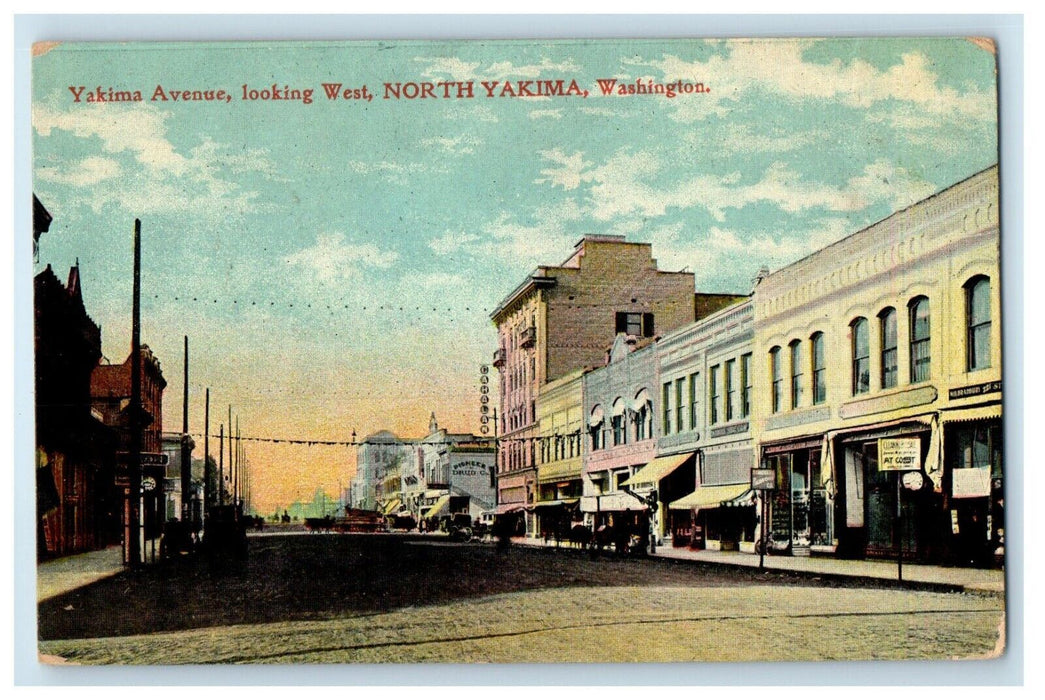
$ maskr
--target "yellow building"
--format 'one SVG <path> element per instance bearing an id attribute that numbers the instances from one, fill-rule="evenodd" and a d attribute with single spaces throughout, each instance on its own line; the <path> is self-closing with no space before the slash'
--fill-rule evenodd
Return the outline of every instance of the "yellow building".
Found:
<path id="1" fill-rule="evenodd" d="M 1001 458 L 1001 350 L 998 205 L 998 173 L 996 165 L 762 279 L 754 293 L 756 389 L 752 430 L 762 465 L 776 469 L 777 490 L 769 496 L 768 540 L 770 553 L 830 553 L 850 557 L 894 555 L 898 493 L 901 503 L 900 534 L 905 556 L 934 561 L 985 561 L 1003 541 Z M 921 475 L 901 480 L 890 464 Z"/>
<path id="2" fill-rule="evenodd" d="M 583 423 L 582 369 L 570 373 L 541 387 L 536 406 L 538 425 L 537 475 L 538 491 L 535 507 L 537 518 L 537 532 L 547 537 L 566 536 L 578 512 L 579 500 L 582 494 L 582 445 Z"/>

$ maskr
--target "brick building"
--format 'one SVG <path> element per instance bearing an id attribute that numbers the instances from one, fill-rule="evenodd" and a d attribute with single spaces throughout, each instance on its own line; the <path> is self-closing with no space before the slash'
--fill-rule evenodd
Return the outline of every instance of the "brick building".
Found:
<path id="1" fill-rule="evenodd" d="M 626 242 L 623 236 L 591 235 L 579 240 L 572 255 L 559 266 L 540 266 L 500 302 L 490 317 L 498 329 L 498 345 L 493 364 L 500 370 L 500 401 L 497 468 L 498 510 L 501 514 L 531 509 L 537 498 L 536 450 L 538 437 L 537 399 L 541 386 L 577 369 L 602 364 L 606 351 L 618 333 L 647 338 L 693 321 L 700 306 L 709 312 L 735 298 L 730 295 L 695 295 L 693 273 L 659 271 L 649 243 Z M 533 533 L 536 527 L 533 515 L 526 514 L 526 531 Z"/>

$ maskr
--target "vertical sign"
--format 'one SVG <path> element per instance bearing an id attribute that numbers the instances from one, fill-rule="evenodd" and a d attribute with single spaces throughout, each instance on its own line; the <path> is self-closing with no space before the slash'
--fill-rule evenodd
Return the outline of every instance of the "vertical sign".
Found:
<path id="1" fill-rule="evenodd" d="M 489 424 L 490 418 L 489 414 L 490 408 L 489 403 L 490 399 L 489 392 L 489 365 L 481 363 L 480 368 L 480 430 L 481 434 L 485 436 L 489 433 Z"/>

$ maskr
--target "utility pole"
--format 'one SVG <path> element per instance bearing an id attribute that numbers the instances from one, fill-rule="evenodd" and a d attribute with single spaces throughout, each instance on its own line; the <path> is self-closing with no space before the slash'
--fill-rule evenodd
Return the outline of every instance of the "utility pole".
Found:
<path id="1" fill-rule="evenodd" d="M 219 423 L 219 469 L 218 492 L 218 505 L 223 507 L 224 503 L 224 425 Z"/>
<path id="2" fill-rule="evenodd" d="M 141 424 L 141 372 L 140 329 L 140 260 L 141 256 L 140 245 L 141 221 L 135 218 L 133 242 L 133 281 L 131 363 L 130 436 L 128 475 L 127 502 L 124 509 L 126 521 L 124 531 L 124 563 L 136 568 L 141 565 L 141 527 L 140 518 L 142 498 L 141 447 L 142 443 Z"/>
<path id="3" fill-rule="evenodd" d="M 205 520 L 207 516 L 207 511 L 213 499 L 213 494 L 210 493 L 210 483 L 211 479 L 209 449 L 209 386 L 205 391 L 205 418 L 204 441 L 204 494 L 203 511 L 202 515 Z"/>
<path id="4" fill-rule="evenodd" d="M 188 336 L 184 335 L 183 391 L 183 430 L 181 448 L 181 519 L 183 524 L 188 523 L 192 517 L 191 503 L 192 499 L 191 474 L 191 452 L 189 448 L 189 421 L 188 417 L 189 387 L 188 383 L 189 375 L 189 359 Z"/>
<path id="5" fill-rule="evenodd" d="M 240 470 L 241 464 L 241 456 L 240 451 L 241 447 L 240 440 L 240 431 L 238 415 L 236 417 L 236 444 L 235 442 L 236 453 L 233 490 L 234 496 L 234 502 L 237 506 L 241 505 L 239 485 Z"/>

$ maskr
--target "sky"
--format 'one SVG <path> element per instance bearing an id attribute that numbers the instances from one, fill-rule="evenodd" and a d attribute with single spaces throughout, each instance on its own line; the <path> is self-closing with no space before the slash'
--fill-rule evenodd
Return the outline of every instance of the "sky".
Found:
<path id="1" fill-rule="evenodd" d="M 497 341 L 489 312 L 539 264 L 561 264 L 584 234 L 616 234 L 651 243 L 661 269 L 693 271 L 698 291 L 747 293 L 760 266 L 777 269 L 997 162 L 996 59 L 989 45 L 973 39 L 902 39 L 490 42 L 78 44 L 38 46 L 32 63 L 33 189 L 54 218 L 33 272 L 50 264 L 61 277 L 79 260 L 85 305 L 102 330 L 103 355 L 121 363 L 130 350 L 133 221 L 142 220 L 142 338 L 160 358 L 168 384 L 164 400 L 164 430 L 181 430 L 183 335 L 190 343 L 190 433 L 203 434 L 204 388 L 210 388 L 212 434 L 232 409 L 244 436 L 343 442 L 385 429 L 410 438 L 426 434 L 430 412 L 454 432 L 479 432 L 479 364 L 490 362 Z M 246 442 L 255 504 L 263 512 L 347 486 L 355 470 L 353 447 Z M 627 85 L 701 84 L 701 90 L 674 96 L 602 94 L 607 80 Z M 432 97 L 385 99 L 385 84 L 432 83 Z M 560 81 L 583 94 L 512 96 L 504 92 L 537 92 L 538 81 Z M 95 90 L 141 92 L 142 102 L 87 102 Z M 173 101 L 170 92 L 225 90 L 229 101 Z M 271 89 L 313 91 L 310 105 L 301 99 L 243 99 Z M 367 90 L 372 99 L 328 99 L 322 83 Z M 474 96 L 458 99 L 446 82 L 471 83 Z"/>

